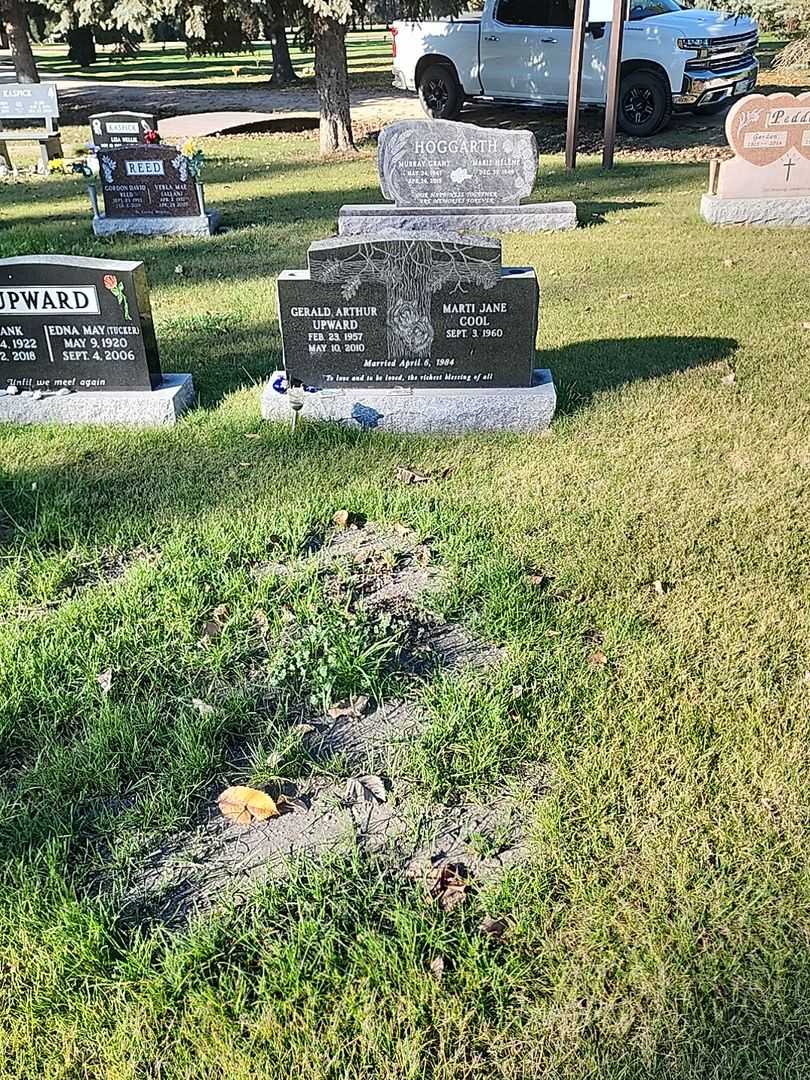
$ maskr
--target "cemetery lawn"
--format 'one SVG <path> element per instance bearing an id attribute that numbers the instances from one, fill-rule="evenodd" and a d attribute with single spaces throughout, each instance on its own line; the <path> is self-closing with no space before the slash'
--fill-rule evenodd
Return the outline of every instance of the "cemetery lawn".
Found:
<path id="1" fill-rule="evenodd" d="M 808 231 L 713 230 L 697 217 L 707 165 L 623 161 L 607 176 L 587 157 L 571 185 L 556 158 L 534 198 L 575 198 L 584 227 L 571 234 L 505 237 L 504 263 L 535 266 L 543 292 L 537 364 L 554 370 L 560 409 L 547 435 L 414 439 L 261 423 L 257 386 L 281 362 L 273 280 L 283 267 L 304 267 L 307 244 L 332 233 L 341 203 L 379 201 L 372 146 L 337 164 L 319 164 L 316 140 L 302 137 L 222 138 L 207 145 L 207 201 L 223 211 L 228 232 L 208 239 L 94 241 L 82 182 L 69 176 L 0 185 L 0 256 L 50 252 L 145 260 L 164 370 L 193 372 L 202 405 L 171 431 L 0 429 L 0 1076 L 50 1078 L 422 1078 L 797 1078 L 810 1069 L 810 876 L 806 846 L 810 800 L 810 316 Z M 330 859 L 249 893 L 238 908 L 223 906 L 186 929 L 165 929 L 123 906 L 121 882 L 168 836 L 200 817 L 227 784 L 297 782 L 313 767 L 291 723 L 349 693 L 389 694 L 413 691 L 432 717 L 426 735 L 405 750 L 402 771 L 428 801 L 496 800 L 511 784 L 532 782 L 524 852 L 517 865 L 446 914 L 384 857 L 336 848 Z M 344 508 L 384 525 L 405 524 L 427 539 L 447 576 L 439 610 L 506 651 L 499 667 L 419 681 L 386 666 L 399 644 L 393 630 L 353 623 L 338 605 L 329 572 L 299 578 L 255 574 L 263 564 L 294 561 Z M 202 627 L 220 604 L 229 608 L 224 632 L 202 648 Z M 510 929 L 500 944 L 478 931 L 484 914 L 507 918 Z M 398 483 L 398 465 L 437 476 L 425 484 Z"/>

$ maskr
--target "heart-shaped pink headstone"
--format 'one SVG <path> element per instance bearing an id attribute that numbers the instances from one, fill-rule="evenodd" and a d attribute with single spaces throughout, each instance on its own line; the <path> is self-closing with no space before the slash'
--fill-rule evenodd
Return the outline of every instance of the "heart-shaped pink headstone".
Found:
<path id="1" fill-rule="evenodd" d="M 726 121 L 726 132 L 729 143 L 736 155 L 754 165 L 765 166 L 779 160 L 791 149 L 797 150 L 803 157 L 810 159 L 810 93 L 794 95 L 787 92 L 769 95 L 753 94 L 740 99 L 729 111 Z"/>

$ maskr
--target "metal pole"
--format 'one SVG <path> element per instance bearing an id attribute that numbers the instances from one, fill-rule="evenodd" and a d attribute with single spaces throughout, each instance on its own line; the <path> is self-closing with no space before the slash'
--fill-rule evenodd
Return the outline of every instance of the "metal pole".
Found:
<path id="1" fill-rule="evenodd" d="M 576 0 L 570 62 L 565 157 L 565 169 L 571 172 L 576 166 L 577 142 L 579 122 L 579 112 L 581 97 L 582 67 L 584 44 L 588 14 L 589 0 Z"/>
<path id="2" fill-rule="evenodd" d="M 608 169 L 613 168 L 621 73 L 621 61 L 624 27 L 628 0 L 613 0 L 613 18 L 611 29 L 607 78 L 607 92 L 604 135 L 603 168 Z"/>

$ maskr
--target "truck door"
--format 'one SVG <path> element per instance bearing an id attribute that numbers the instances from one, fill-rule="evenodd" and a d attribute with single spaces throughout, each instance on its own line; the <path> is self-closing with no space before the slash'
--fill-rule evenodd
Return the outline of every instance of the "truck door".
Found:
<path id="1" fill-rule="evenodd" d="M 480 24 L 480 78 L 484 95 L 505 98 L 558 101 L 567 101 L 570 60 L 573 32 L 574 0 L 493 0 Z M 598 39 L 589 34 L 586 38 L 583 66 L 582 101 L 602 103 L 607 51 L 607 36 Z"/>

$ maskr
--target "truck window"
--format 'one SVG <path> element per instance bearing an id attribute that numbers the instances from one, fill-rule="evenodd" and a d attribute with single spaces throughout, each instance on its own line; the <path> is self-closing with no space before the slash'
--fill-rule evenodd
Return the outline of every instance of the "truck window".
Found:
<path id="1" fill-rule="evenodd" d="M 660 15 L 675 12 L 682 10 L 682 6 L 674 0 L 642 0 L 642 2 L 631 2 L 629 15 L 630 21 L 635 21 Z"/>
<path id="2" fill-rule="evenodd" d="M 505 25 L 555 27 L 573 27 L 574 17 L 574 0 L 499 0 L 495 14 L 496 20 Z"/>

